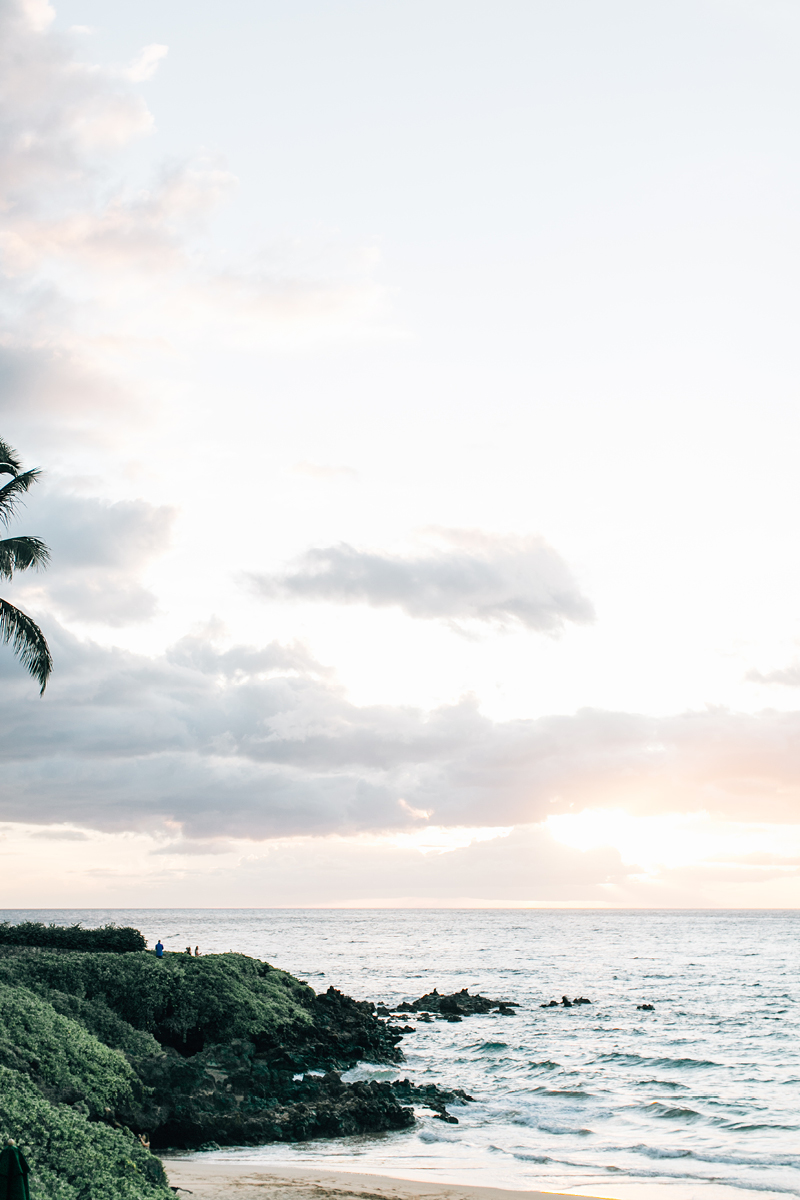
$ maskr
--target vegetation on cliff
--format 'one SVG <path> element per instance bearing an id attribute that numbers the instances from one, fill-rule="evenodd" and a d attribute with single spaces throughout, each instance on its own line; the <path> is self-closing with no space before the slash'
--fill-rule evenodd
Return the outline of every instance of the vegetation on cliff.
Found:
<path id="1" fill-rule="evenodd" d="M 94 929 L 86 929 L 77 924 L 70 926 L 45 925 L 39 922 L 25 922 L 15 925 L 3 921 L 0 925 L 0 945 L 55 948 L 68 950 L 105 951 L 119 953 L 141 951 L 146 948 L 146 938 L 135 928 L 110 925 Z"/>
<path id="2" fill-rule="evenodd" d="M 318 996 L 311 987 L 269 964 L 236 953 L 192 957 L 168 953 L 160 960 L 148 952 L 91 952 L 7 944 L 0 946 L 0 1136 L 14 1136 L 25 1148 L 41 1193 L 55 1200 L 159 1200 L 169 1194 L 159 1160 L 146 1147 L 259 1143 L 403 1128 L 413 1123 L 413 1113 L 384 1082 L 345 1084 L 338 1073 L 362 1060 L 383 1063 L 400 1062 L 400 1032 L 378 1018 L 371 1003 L 354 1001 L 332 988 Z"/>

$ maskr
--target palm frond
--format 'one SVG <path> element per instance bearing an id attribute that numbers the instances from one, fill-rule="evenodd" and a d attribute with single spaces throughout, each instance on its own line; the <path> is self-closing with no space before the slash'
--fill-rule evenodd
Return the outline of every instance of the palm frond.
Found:
<path id="1" fill-rule="evenodd" d="M 44 691 L 53 667 L 53 663 L 49 648 L 42 632 L 31 618 L 4 600 L 0 599 L 0 642 L 10 643 L 14 653 L 29 672 L 40 684 L 40 696 Z"/>
<path id="2" fill-rule="evenodd" d="M 39 569 L 45 566 L 50 558 L 50 549 L 41 539 L 31 536 L 21 536 L 0 540 L 0 579 L 11 579 L 15 571 L 25 570 L 30 568 Z"/>
<path id="3" fill-rule="evenodd" d="M 37 467 L 14 477 L 0 489 L 0 523 L 7 525 L 24 495 L 30 487 L 39 477 L 41 473 Z"/>
<path id="4" fill-rule="evenodd" d="M 0 474 L 10 474 L 14 476 L 18 475 L 21 469 L 21 461 L 18 454 L 10 445 L 0 438 Z"/>

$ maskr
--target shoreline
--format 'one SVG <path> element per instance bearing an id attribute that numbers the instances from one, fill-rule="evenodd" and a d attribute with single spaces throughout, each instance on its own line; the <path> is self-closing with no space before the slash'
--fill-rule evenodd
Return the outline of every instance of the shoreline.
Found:
<path id="1" fill-rule="evenodd" d="M 417 1181 L 369 1173 L 319 1170 L 312 1168 L 269 1168 L 250 1163 L 214 1162 L 167 1158 L 163 1160 L 171 1188 L 178 1188 L 177 1197 L 191 1193 L 195 1200 L 225 1200 L 232 1196 L 245 1200 L 311 1200 L 550 1200 L 567 1194 L 534 1190 L 514 1190 L 496 1187 Z M 597 1200 L 583 1195 L 581 1200 Z"/>

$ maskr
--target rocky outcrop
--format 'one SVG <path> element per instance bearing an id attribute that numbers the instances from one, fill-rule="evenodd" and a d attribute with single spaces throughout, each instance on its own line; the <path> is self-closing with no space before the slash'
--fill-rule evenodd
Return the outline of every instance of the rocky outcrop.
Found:
<path id="1" fill-rule="evenodd" d="M 309 1070 L 345 1070 L 361 1061 L 390 1064 L 402 1061 L 403 1055 L 398 1046 L 404 1032 L 413 1032 L 412 1028 L 399 1029 L 377 1019 L 375 1005 L 368 1001 L 355 1001 L 331 986 L 327 991 L 314 997 L 310 1004 L 312 1023 L 307 1026 L 296 1024 L 289 1028 L 272 1028 L 254 1033 L 253 1042 L 260 1058 L 274 1069 L 297 1073 Z"/>
<path id="2" fill-rule="evenodd" d="M 432 1110 L 438 1118 L 449 1123 L 458 1123 L 458 1119 L 448 1112 L 445 1105 L 463 1106 L 473 1101 L 473 1097 L 460 1089 L 444 1089 L 434 1084 L 418 1085 L 412 1083 L 407 1079 L 390 1083 L 394 1095 L 403 1102 L 415 1104 L 420 1107 L 426 1107 Z"/>
<path id="3" fill-rule="evenodd" d="M 593 1003 L 585 997 L 578 997 L 571 1000 L 565 995 L 563 995 L 561 1001 L 552 1000 L 541 1004 L 540 1008 L 556 1008 L 560 1007 L 569 1008 Z"/>
<path id="4" fill-rule="evenodd" d="M 458 1018 L 478 1014 L 484 1014 L 495 1011 L 503 1015 L 515 1015 L 513 1011 L 518 1005 L 511 1001 L 489 999 L 478 994 L 471 995 L 466 988 L 449 995 L 440 995 L 436 989 L 412 1002 L 404 1002 L 397 1006 L 395 1012 L 437 1014 L 449 1018 Z"/>
<path id="5" fill-rule="evenodd" d="M 189 1060 L 167 1054 L 159 1065 L 150 1062 L 144 1069 L 157 1107 L 151 1133 L 152 1148 L 197 1148 L 213 1141 L 219 1145 L 256 1144 L 278 1141 L 292 1142 L 319 1137 L 338 1137 L 406 1128 L 414 1124 L 413 1110 L 402 1104 L 389 1083 L 370 1081 L 345 1084 L 337 1072 L 299 1077 L 274 1069 L 249 1046 L 213 1047 Z"/>

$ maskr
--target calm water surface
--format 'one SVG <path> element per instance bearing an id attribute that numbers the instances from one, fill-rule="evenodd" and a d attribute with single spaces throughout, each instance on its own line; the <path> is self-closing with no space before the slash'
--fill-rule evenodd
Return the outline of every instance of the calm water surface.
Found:
<path id="1" fill-rule="evenodd" d="M 401 911 L 331 910 L 21 910 L 0 913 L 0 918 L 135 924 L 153 944 L 159 935 L 169 950 L 199 944 L 202 952 L 238 950 L 282 966 L 322 991 L 331 983 L 357 998 L 394 1004 L 430 991 L 470 990 L 520 1003 L 517 1017 L 469 1017 L 460 1024 L 422 1023 L 402 1043 L 407 1062 L 397 1071 L 363 1064 L 346 1078 L 403 1077 L 465 1088 L 477 1103 L 452 1110 L 460 1125 L 444 1125 L 422 1109 L 413 1131 L 362 1138 L 212 1152 L 215 1159 L 378 1172 L 411 1178 L 592 1194 L 634 1200 L 730 1200 L 747 1195 L 800 1196 L 800 1045 L 798 1024 L 800 912 Z M 542 1010 L 540 1003 L 563 995 L 590 997 L 591 1006 Z M 655 1005 L 653 1013 L 637 1010 L 645 1002 Z"/>

